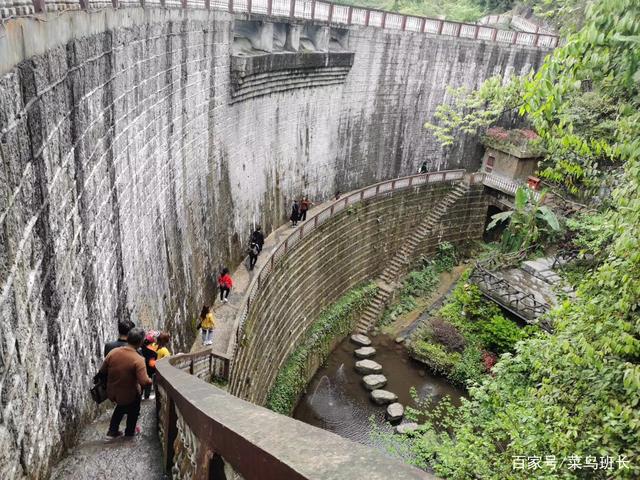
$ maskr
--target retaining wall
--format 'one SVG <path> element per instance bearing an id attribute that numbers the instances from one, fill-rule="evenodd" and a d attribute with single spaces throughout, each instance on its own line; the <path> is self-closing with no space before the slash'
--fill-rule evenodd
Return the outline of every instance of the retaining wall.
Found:
<path id="1" fill-rule="evenodd" d="M 118 10 L 78 11 L 5 21 L 0 27 L 0 355 L 4 361 L 1 374 L 0 477 L 45 477 L 50 459 L 57 455 L 92 409 L 87 391 L 102 359 L 102 344 L 116 336 L 116 320 L 129 317 L 142 326 L 171 330 L 174 350 L 184 348 L 192 339 L 191 323 L 201 304 L 213 295 L 212 273 L 224 264 L 233 265 L 241 258 L 242 244 L 256 222 L 267 232 L 284 221 L 291 199 L 304 193 L 318 201 L 333 194 L 413 171 L 425 159 L 432 169 L 479 164 L 475 140 L 464 137 L 453 150 L 443 151 L 422 126 L 446 97 L 446 86 L 475 86 L 492 74 L 524 73 L 539 66 L 546 50 L 494 42 L 355 26 L 349 27 L 349 50 L 355 52 L 354 63 L 343 84 L 273 93 L 230 105 L 230 62 L 234 15 L 225 12 L 132 7 Z"/>
<path id="2" fill-rule="evenodd" d="M 350 207 L 325 223 L 299 242 L 275 268 L 262 286 L 257 296 L 252 302 L 235 357 L 231 373 L 230 392 L 259 405 L 263 404 L 279 370 L 288 356 L 297 346 L 320 312 L 354 286 L 374 278 L 384 269 L 385 264 L 401 246 L 404 239 L 417 224 L 421 215 L 425 215 L 450 191 L 451 183 L 446 182 L 398 191 L 378 199 L 368 200 Z M 416 257 L 433 253 L 440 242 L 448 241 L 455 244 L 481 238 L 486 214 L 487 204 L 482 185 L 473 185 L 467 195 L 450 207 L 433 235 L 427 238 L 418 246 Z"/>

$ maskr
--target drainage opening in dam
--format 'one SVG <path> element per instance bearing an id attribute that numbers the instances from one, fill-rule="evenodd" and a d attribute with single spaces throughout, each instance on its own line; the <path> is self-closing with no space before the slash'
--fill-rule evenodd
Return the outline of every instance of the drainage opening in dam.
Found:
<path id="1" fill-rule="evenodd" d="M 308 385 L 307 389 L 294 411 L 293 417 L 304 422 L 332 432 L 354 441 L 383 448 L 372 433 L 374 424 L 383 432 L 392 432 L 395 425 L 407 420 L 390 423 L 386 418 L 386 405 L 378 405 L 371 400 L 371 392 L 363 385 L 363 375 L 355 370 L 354 365 L 358 359 L 354 355 L 354 350 L 359 348 L 347 338 L 341 342 L 331 354 L 325 363 L 316 373 Z M 397 401 L 404 406 L 415 406 L 409 390 L 414 386 L 419 398 L 431 397 L 434 408 L 446 395 L 450 397 L 453 405 L 459 405 L 465 391 L 431 372 L 424 366 L 409 357 L 405 347 L 386 335 L 379 335 L 371 338 L 373 348 L 377 351 L 371 359 L 383 366 L 383 374 L 388 381 L 382 388 L 397 395 Z"/>

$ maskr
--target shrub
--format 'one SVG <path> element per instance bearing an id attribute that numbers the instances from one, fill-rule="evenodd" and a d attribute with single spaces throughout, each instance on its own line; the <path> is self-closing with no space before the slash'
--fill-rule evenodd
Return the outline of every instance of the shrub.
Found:
<path id="1" fill-rule="evenodd" d="M 455 326 L 440 317 L 435 317 L 429 323 L 429 329 L 431 338 L 435 342 L 443 345 L 450 351 L 462 352 L 466 344 L 464 336 L 459 332 Z"/>
<path id="2" fill-rule="evenodd" d="M 480 321 L 478 325 L 481 330 L 480 336 L 485 347 L 490 350 L 499 354 L 511 351 L 513 351 L 516 343 L 526 337 L 526 332 L 521 329 L 512 321 L 501 315 L 495 315 L 489 320 Z"/>
<path id="3" fill-rule="evenodd" d="M 449 376 L 452 380 L 460 384 L 477 383 L 481 383 L 485 373 L 485 367 L 482 358 L 481 350 L 477 346 L 470 345 L 463 352 L 458 362 L 456 362 Z"/>
<path id="4" fill-rule="evenodd" d="M 412 342 L 410 347 L 414 356 L 431 368 L 434 372 L 446 375 L 451 371 L 454 366 L 459 360 L 460 355 L 456 352 L 452 353 L 447 352 L 440 344 L 436 344 L 426 340 L 417 340 L 416 342 Z"/>

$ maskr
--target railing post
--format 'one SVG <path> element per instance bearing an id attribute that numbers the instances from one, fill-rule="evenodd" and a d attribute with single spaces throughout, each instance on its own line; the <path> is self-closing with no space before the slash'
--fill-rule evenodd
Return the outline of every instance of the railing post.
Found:
<path id="1" fill-rule="evenodd" d="M 457 24 L 456 37 L 460 37 L 461 32 L 462 24 L 459 23 Z"/>
<path id="2" fill-rule="evenodd" d="M 365 26 L 369 26 L 370 14 L 370 10 L 367 9 L 365 13 Z"/>
<path id="3" fill-rule="evenodd" d="M 330 208 L 330 216 L 333 216 L 334 212 L 334 204 L 332 204 Z"/>
<path id="4" fill-rule="evenodd" d="M 474 39 L 477 39 L 478 37 L 479 31 L 479 27 L 480 26 L 476 25 L 474 35 Z"/>
<path id="5" fill-rule="evenodd" d="M 317 214 L 314 218 L 314 226 L 317 226 L 318 222 L 318 216 Z"/>
<path id="6" fill-rule="evenodd" d="M 81 10 L 88 10 L 88 0 L 79 0 Z"/>
<path id="7" fill-rule="evenodd" d="M 493 28 L 492 34 L 492 38 L 491 38 L 495 43 L 497 36 L 497 29 L 495 28 Z"/>
<path id="8" fill-rule="evenodd" d="M 361 190 L 360 195 L 360 200 L 362 201 L 364 198 L 364 190 Z"/>
<path id="9" fill-rule="evenodd" d="M 290 0 L 290 18 L 294 18 L 295 14 L 295 0 Z"/>
<path id="10" fill-rule="evenodd" d="M 332 2 L 329 6 L 328 19 L 328 23 L 331 23 L 332 21 L 333 13 L 334 9 L 334 5 Z"/>
<path id="11" fill-rule="evenodd" d="M 350 25 L 352 24 L 352 18 L 353 8 L 354 7 L 350 6 L 348 8 L 347 20 L 347 24 Z"/>
<path id="12" fill-rule="evenodd" d="M 316 0 L 312 0 L 311 3 L 311 18 L 312 20 L 315 19 L 315 12 Z"/>
<path id="13" fill-rule="evenodd" d="M 348 205 L 348 201 L 349 197 L 347 197 L 349 196 L 345 197 L 344 202 L 345 209 Z"/>
<path id="14" fill-rule="evenodd" d="M 386 28 L 386 22 L 387 12 L 385 11 L 382 16 L 382 27 L 383 29 Z"/>
<path id="15" fill-rule="evenodd" d="M 272 14 L 272 6 L 273 0 L 267 0 L 267 15 L 271 16 Z"/>
<path id="16" fill-rule="evenodd" d="M 422 17 L 424 18 L 421 18 L 420 32 L 423 33 L 425 32 L 426 24 L 426 18 Z"/>
<path id="17" fill-rule="evenodd" d="M 233 0 L 228 0 L 228 9 L 229 13 L 234 13 L 234 7 Z M 184 3 L 187 0 L 183 0 Z"/>
<path id="18" fill-rule="evenodd" d="M 275 250 L 270 258 L 271 268 L 272 272 L 273 270 L 274 266 L 274 262 L 275 252 L 276 254 L 277 250 Z"/>
<path id="19" fill-rule="evenodd" d="M 302 239 L 303 238 L 303 234 L 304 226 L 303 224 L 299 230 L 299 239 Z"/>
<path id="20" fill-rule="evenodd" d="M 189 374 L 192 375 L 193 375 L 194 371 L 194 361 L 192 358 L 190 361 L 189 370 Z"/>
<path id="21" fill-rule="evenodd" d="M 443 30 L 444 21 L 442 20 L 440 20 L 439 23 L 438 31 L 438 35 L 441 35 Z"/>
<path id="22" fill-rule="evenodd" d="M 405 15 L 404 14 L 402 20 L 401 29 L 404 31 L 406 31 L 407 16 Z"/>
<path id="23" fill-rule="evenodd" d="M 391 190 L 394 191 L 395 189 L 395 183 L 396 183 L 395 179 L 393 180 L 392 181 L 391 186 Z"/>
<path id="24" fill-rule="evenodd" d="M 166 419 L 163 419 L 165 426 L 164 432 L 163 447 L 165 455 L 164 460 L 164 471 L 170 473 L 173 465 L 174 449 L 174 443 L 177 436 L 177 417 L 175 403 L 172 398 L 168 394 L 165 388 L 165 401 L 167 405 Z"/>
<path id="25" fill-rule="evenodd" d="M 513 35 L 512 44 L 516 44 L 517 42 L 517 40 L 519 32 L 515 32 Z"/>
<path id="26" fill-rule="evenodd" d="M 211 4 L 210 0 L 204 0 L 205 8 L 206 10 L 210 10 L 211 8 Z"/>
<path id="27" fill-rule="evenodd" d="M 411 187 L 413 183 L 413 178 L 414 178 L 412 175 L 410 178 L 409 176 L 409 181 L 408 186 Z"/>
<path id="28" fill-rule="evenodd" d="M 247 0 L 247 9 L 248 13 L 251 13 L 252 11 L 252 0 Z"/>
<path id="29" fill-rule="evenodd" d="M 377 186 L 376 184 L 376 189 L 375 194 L 378 195 L 379 193 L 380 187 L 379 183 Z"/>
<path id="30" fill-rule="evenodd" d="M 288 250 L 288 238 L 287 238 L 284 243 L 284 253 L 286 254 Z"/>

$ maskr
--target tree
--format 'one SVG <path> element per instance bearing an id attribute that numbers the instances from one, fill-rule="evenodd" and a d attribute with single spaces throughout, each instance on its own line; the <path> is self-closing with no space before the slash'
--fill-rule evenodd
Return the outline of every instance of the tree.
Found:
<path id="1" fill-rule="evenodd" d="M 487 231 L 495 228 L 499 223 L 508 222 L 508 226 L 501 236 L 501 244 L 504 252 L 511 252 L 524 249 L 537 244 L 541 241 L 549 238 L 552 234 L 560 231 L 560 225 L 556 216 L 549 207 L 542 205 L 546 192 L 541 193 L 536 201 L 532 190 L 522 187 L 518 187 L 515 194 L 514 210 L 498 213 L 492 216 L 492 220 L 487 227 Z"/>

